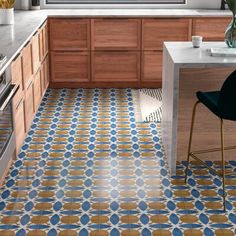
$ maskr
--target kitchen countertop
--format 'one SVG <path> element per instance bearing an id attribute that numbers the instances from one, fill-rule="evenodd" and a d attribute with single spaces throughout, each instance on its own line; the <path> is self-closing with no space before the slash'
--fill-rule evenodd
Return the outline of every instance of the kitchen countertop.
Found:
<path id="1" fill-rule="evenodd" d="M 29 11 L 15 11 L 15 25 L 0 25 L 0 53 L 1 53 L 7 56 L 7 60 L 0 70 L 0 76 L 14 58 L 20 51 L 26 43 L 49 16 L 74 17 L 102 17 L 106 16 L 113 17 L 177 17 L 213 17 L 215 16 L 220 17 L 231 16 L 231 12 L 227 11 L 213 10 L 209 10 L 165 9 L 63 9 L 49 9 L 51 10 Z"/>
<path id="2" fill-rule="evenodd" d="M 180 84 L 181 83 L 180 70 L 183 68 L 217 68 L 236 67 L 236 57 L 212 57 L 207 49 L 214 48 L 218 48 L 227 49 L 227 45 L 223 42 L 203 42 L 201 48 L 193 48 L 192 43 L 190 42 L 164 42 L 163 59 L 163 67 L 162 90 L 163 106 L 162 127 L 162 135 L 164 147 L 165 147 L 166 155 L 171 175 L 175 175 L 176 171 L 176 165 L 178 144 L 178 126 L 179 122 L 185 122 L 186 127 L 191 124 L 186 124 L 186 119 L 180 118 L 185 116 L 186 114 L 179 115 L 179 100 L 181 93 L 185 92 L 183 88 Z M 192 112 L 192 106 L 196 100 L 195 95 L 193 101 L 191 100 L 191 96 L 184 94 L 188 99 L 188 105 L 192 104 L 190 109 Z M 198 84 L 202 83 L 201 79 L 196 82 L 190 77 L 190 81 Z M 209 83 L 213 83 L 212 81 L 208 81 Z M 204 88 L 200 87 L 204 92 Z M 185 111 L 189 108 L 185 107 Z M 188 136 L 187 138 L 187 144 L 188 142 Z"/>

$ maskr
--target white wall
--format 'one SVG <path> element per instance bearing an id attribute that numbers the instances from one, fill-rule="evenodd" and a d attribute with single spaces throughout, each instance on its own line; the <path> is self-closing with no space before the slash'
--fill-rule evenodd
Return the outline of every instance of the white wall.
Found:
<path id="1" fill-rule="evenodd" d="M 124 5 L 126 6 L 117 5 L 117 8 L 151 8 L 177 8 L 184 9 L 182 8 L 189 9 L 195 8 L 200 9 L 219 9 L 221 4 L 221 0 L 187 0 L 187 4 L 185 5 L 158 5 L 160 4 L 149 6 L 151 5 Z M 115 8 L 114 5 L 110 6 L 98 5 L 92 5 L 94 6 L 89 5 L 87 6 L 83 5 L 84 8 L 92 7 L 93 8 Z M 16 4 L 15 7 L 16 9 L 20 9 L 20 1 L 22 0 L 16 0 Z M 61 8 L 69 8 L 72 6 L 62 6 L 60 5 Z M 50 8 L 55 8 L 55 6 L 50 6 Z M 42 4 L 42 8 L 44 8 L 44 4 Z M 41 0 L 42 3 L 45 0 Z M 78 7 L 81 8 L 81 6 Z"/>

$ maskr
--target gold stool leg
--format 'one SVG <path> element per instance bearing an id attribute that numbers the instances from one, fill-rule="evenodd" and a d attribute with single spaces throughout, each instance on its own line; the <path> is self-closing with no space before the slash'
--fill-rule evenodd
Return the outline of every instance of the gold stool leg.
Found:
<path id="1" fill-rule="evenodd" d="M 185 184 L 187 181 L 187 176 L 189 168 L 190 155 L 191 149 L 192 140 L 193 132 L 195 118 L 197 105 L 201 102 L 197 101 L 194 106 L 193 109 L 192 115 L 191 126 L 190 132 L 189 143 L 188 148 L 187 163 L 185 173 Z"/>
<path id="2" fill-rule="evenodd" d="M 223 119 L 221 119 L 221 149 L 222 165 L 222 178 L 223 194 L 223 206 L 225 212 L 226 209 L 226 199 L 225 184 L 225 167 L 224 152 L 224 126 Z"/>

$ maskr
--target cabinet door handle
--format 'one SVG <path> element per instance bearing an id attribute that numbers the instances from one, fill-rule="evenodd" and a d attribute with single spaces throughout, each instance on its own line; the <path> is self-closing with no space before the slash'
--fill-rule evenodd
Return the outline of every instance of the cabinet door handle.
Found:
<path id="1" fill-rule="evenodd" d="M 30 42 L 29 40 L 24 46 L 25 47 L 27 47 Z"/>
<path id="2" fill-rule="evenodd" d="M 19 103 L 18 103 L 15 109 L 15 110 L 19 110 L 18 109 L 23 102 L 23 98 L 22 97 Z"/>
<path id="3" fill-rule="evenodd" d="M 32 35 L 34 36 L 39 32 L 37 31 Z"/>
<path id="4" fill-rule="evenodd" d="M 17 58 L 21 55 L 20 51 L 19 53 L 16 53 L 18 54 L 14 57 L 13 62 L 17 60 Z"/>

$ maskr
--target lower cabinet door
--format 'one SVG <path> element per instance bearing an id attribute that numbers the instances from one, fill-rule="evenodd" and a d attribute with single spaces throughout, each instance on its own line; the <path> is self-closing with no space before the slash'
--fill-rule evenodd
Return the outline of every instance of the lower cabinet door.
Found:
<path id="1" fill-rule="evenodd" d="M 25 136 L 26 132 L 25 121 L 25 104 L 24 99 L 22 99 L 19 104 L 15 107 L 14 112 L 15 127 L 16 145 L 16 150 L 17 154 L 18 154 L 23 143 Z"/>
<path id="2" fill-rule="evenodd" d="M 86 82 L 90 80 L 90 56 L 89 52 L 52 52 L 51 55 L 51 73 L 52 81 L 55 82 Z"/>
<path id="3" fill-rule="evenodd" d="M 41 88 L 41 76 L 40 71 L 38 71 L 34 78 L 33 88 L 34 92 L 34 112 L 36 112 L 40 104 L 42 96 L 40 95 L 42 95 Z"/>
<path id="4" fill-rule="evenodd" d="M 25 91 L 25 116 L 26 130 L 28 131 L 31 125 L 32 121 L 34 117 L 34 95 L 33 86 L 33 82 L 32 80 L 28 87 Z"/>
<path id="5" fill-rule="evenodd" d="M 162 52 L 156 51 L 144 51 L 142 55 L 142 79 L 140 80 L 144 81 L 149 82 L 149 81 L 158 82 L 161 84 L 162 80 Z"/>
<path id="6" fill-rule="evenodd" d="M 44 90 L 46 90 L 48 88 L 49 84 L 49 60 L 48 55 L 45 59 L 43 67 L 44 69 Z"/>
<path id="7" fill-rule="evenodd" d="M 94 51 L 92 57 L 92 62 L 93 66 L 92 73 L 92 80 L 98 82 L 100 81 L 105 82 L 127 82 L 138 81 L 140 78 L 140 52 L 136 51 Z"/>

